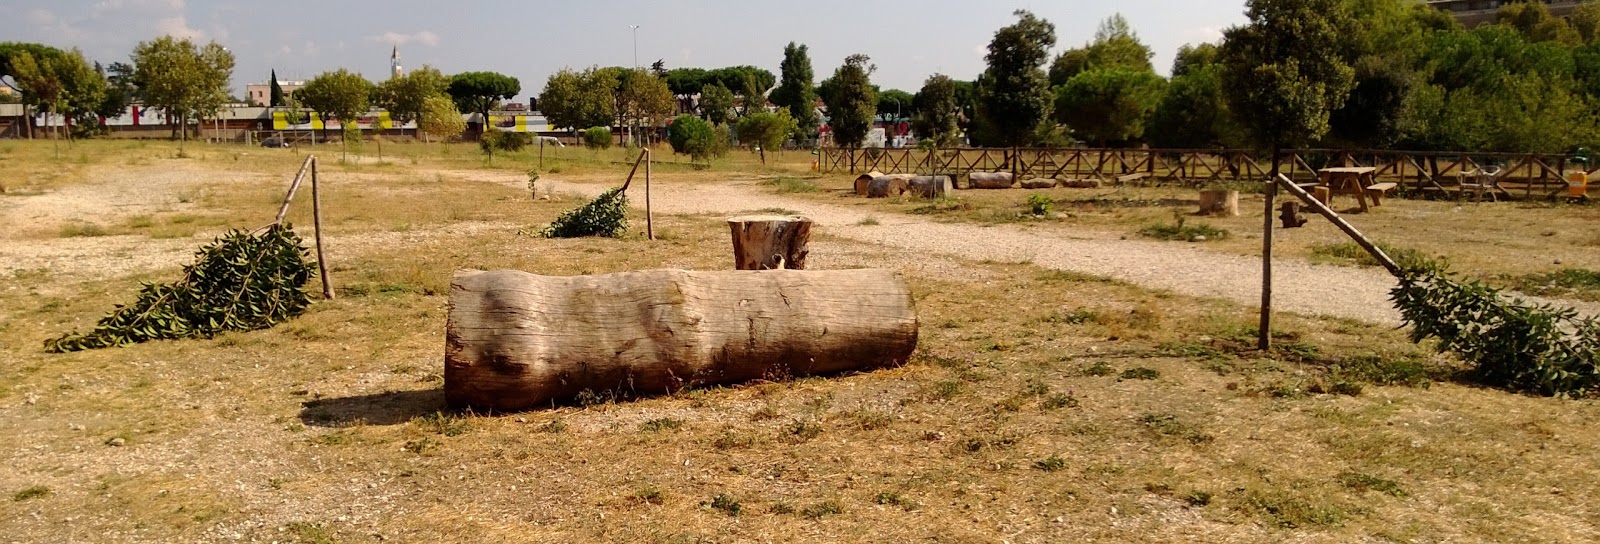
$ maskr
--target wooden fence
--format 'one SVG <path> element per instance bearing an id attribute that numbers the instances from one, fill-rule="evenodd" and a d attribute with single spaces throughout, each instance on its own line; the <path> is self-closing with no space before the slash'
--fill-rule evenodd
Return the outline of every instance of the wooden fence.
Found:
<path id="1" fill-rule="evenodd" d="M 1048 178 L 1064 180 L 1097 179 L 1108 183 L 1134 174 L 1143 183 L 1194 186 L 1215 182 L 1267 180 L 1271 162 L 1246 150 L 1069 148 L 1059 149 L 1025 148 L 962 148 L 933 150 L 866 148 L 860 149 L 822 148 L 819 153 L 819 169 L 826 173 L 861 173 L 870 172 L 950 175 L 956 178 L 974 172 L 1013 172 L 1019 179 Z M 1459 184 L 1458 175 L 1491 165 L 1501 167 L 1498 179 L 1507 196 L 1542 198 L 1565 190 L 1564 170 L 1584 170 L 1593 177 L 1600 165 L 1577 166 L 1567 156 L 1540 154 L 1423 152 L 1378 150 L 1303 149 L 1283 152 L 1280 162 L 1283 173 L 1295 180 L 1313 180 L 1318 169 L 1337 166 L 1374 166 L 1378 180 L 1396 182 L 1404 193 L 1454 193 Z"/>

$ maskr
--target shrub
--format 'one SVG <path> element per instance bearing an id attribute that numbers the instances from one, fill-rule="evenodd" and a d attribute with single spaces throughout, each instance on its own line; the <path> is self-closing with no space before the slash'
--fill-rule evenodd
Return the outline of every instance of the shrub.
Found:
<path id="1" fill-rule="evenodd" d="M 1031 194 L 1027 197 L 1026 204 L 1031 214 L 1035 216 L 1043 216 L 1049 214 L 1052 210 L 1054 200 L 1044 194 Z"/>
<path id="2" fill-rule="evenodd" d="M 610 190 L 584 206 L 564 213 L 540 233 L 545 238 L 569 238 L 590 236 L 619 237 L 626 232 L 627 226 L 626 210 L 627 206 L 626 195 L 619 188 Z"/>
<path id="3" fill-rule="evenodd" d="M 684 114 L 676 117 L 668 128 L 668 140 L 675 153 L 690 155 L 693 160 L 706 160 L 714 156 L 716 133 L 712 125 L 696 116 Z"/>
<path id="4" fill-rule="evenodd" d="M 1187 225 L 1184 217 L 1179 215 L 1173 225 L 1151 225 L 1140 230 L 1139 234 L 1156 239 L 1174 241 L 1194 241 L 1209 240 L 1219 240 L 1228 237 L 1228 231 L 1219 228 L 1204 224 Z"/>
<path id="5" fill-rule="evenodd" d="M 611 131 L 609 127 L 593 127 L 583 131 L 581 134 L 584 145 L 588 148 L 598 150 L 608 149 L 612 146 L 613 138 Z"/>

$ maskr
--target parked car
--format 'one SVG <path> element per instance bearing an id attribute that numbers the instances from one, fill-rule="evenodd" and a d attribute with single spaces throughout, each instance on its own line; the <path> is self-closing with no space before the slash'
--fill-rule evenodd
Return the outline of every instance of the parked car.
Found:
<path id="1" fill-rule="evenodd" d="M 280 135 L 275 135 L 262 140 L 261 147 L 272 148 L 290 148 L 291 144 Z"/>

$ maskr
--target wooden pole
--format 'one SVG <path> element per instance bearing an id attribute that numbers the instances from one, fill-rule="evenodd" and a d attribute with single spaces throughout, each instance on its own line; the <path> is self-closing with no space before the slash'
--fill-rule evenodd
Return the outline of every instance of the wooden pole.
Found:
<path id="1" fill-rule="evenodd" d="M 311 168 L 315 160 L 315 156 L 311 155 L 306 158 L 293 180 L 279 211 L 274 221 L 274 224 L 282 224 L 288 212 L 291 202 L 297 191 L 308 168 Z"/>
<path id="2" fill-rule="evenodd" d="M 311 162 L 313 201 L 313 215 L 317 258 L 324 298 L 330 300 L 335 298 L 332 288 L 325 257 L 323 237 L 321 225 L 320 202 L 316 161 L 312 157 Z"/>
<path id="3" fill-rule="evenodd" d="M 653 160 L 648 147 L 643 150 L 645 161 L 645 200 L 647 231 L 647 240 L 654 240 L 653 229 L 653 216 L 651 208 L 651 164 Z"/>
<path id="4" fill-rule="evenodd" d="M 1282 176 L 1277 176 L 1277 185 L 1282 185 L 1292 194 L 1302 200 L 1308 207 L 1312 208 L 1331 222 L 1352 238 L 1378 262 L 1392 274 L 1399 278 L 1402 272 L 1401 267 L 1390 258 L 1382 249 L 1377 246 L 1330 208 L 1290 180 Z"/>
<path id="5" fill-rule="evenodd" d="M 1258 348 L 1263 352 L 1271 349 L 1271 312 L 1272 285 L 1273 215 L 1276 184 L 1274 180 L 1280 177 L 1280 149 L 1274 145 L 1272 161 L 1272 170 L 1265 193 L 1262 270 L 1262 291 L 1259 327 Z"/>

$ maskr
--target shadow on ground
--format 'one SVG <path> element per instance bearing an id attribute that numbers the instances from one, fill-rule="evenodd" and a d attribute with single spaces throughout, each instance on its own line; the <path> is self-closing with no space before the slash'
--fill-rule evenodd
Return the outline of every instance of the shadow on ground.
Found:
<path id="1" fill-rule="evenodd" d="M 345 427 L 358 424 L 385 426 L 405 423 L 416 417 L 446 409 L 445 397 L 442 389 L 415 391 L 402 391 L 338 398 L 326 398 L 304 402 L 299 418 L 308 426 L 329 427 Z"/>

